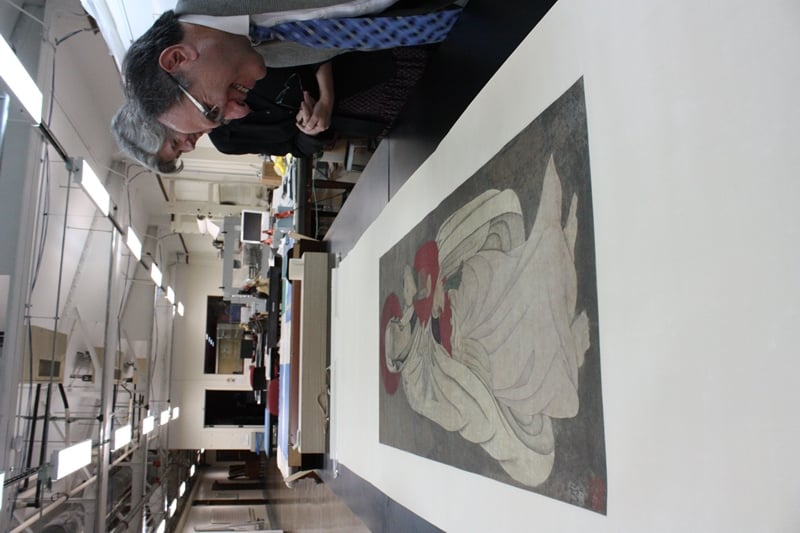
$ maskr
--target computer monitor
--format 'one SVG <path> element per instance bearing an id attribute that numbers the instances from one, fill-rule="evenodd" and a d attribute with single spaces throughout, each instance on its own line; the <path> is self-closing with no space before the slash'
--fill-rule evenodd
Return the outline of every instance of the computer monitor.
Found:
<path id="1" fill-rule="evenodd" d="M 240 241 L 243 243 L 261 243 L 262 239 L 262 231 L 263 217 L 267 214 L 261 211 L 242 210 L 241 217 L 241 230 Z"/>

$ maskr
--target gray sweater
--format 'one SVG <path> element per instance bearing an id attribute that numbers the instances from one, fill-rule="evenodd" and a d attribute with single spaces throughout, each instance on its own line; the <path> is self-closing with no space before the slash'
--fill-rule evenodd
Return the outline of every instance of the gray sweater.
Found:
<path id="1" fill-rule="evenodd" d="M 327 7 L 338 4 L 347 3 L 340 0 L 179 0 L 174 11 L 178 15 L 193 14 L 219 16 L 246 15 L 322 7 Z M 348 50 L 344 49 L 315 49 L 291 42 L 280 41 L 257 44 L 254 48 L 264 58 L 265 66 L 274 68 L 287 67 L 323 63 Z"/>
<path id="2" fill-rule="evenodd" d="M 333 6 L 348 3 L 346 0 L 179 0 L 174 11 L 178 16 L 191 14 L 219 16 L 247 15 Z M 262 56 L 267 67 L 280 68 L 323 63 L 342 53 L 349 51 L 349 49 L 318 49 L 287 41 L 272 41 L 254 45 L 255 50 Z M 404 14 L 424 12 L 439 8 L 452 2 L 452 0 L 429 0 L 410 10 L 406 10 Z"/>

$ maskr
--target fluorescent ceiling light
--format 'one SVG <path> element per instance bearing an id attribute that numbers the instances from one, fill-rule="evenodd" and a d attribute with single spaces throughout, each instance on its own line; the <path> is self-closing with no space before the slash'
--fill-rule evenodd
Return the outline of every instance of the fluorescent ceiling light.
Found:
<path id="1" fill-rule="evenodd" d="M 160 417 L 160 425 L 166 425 L 170 420 L 170 410 L 169 408 L 161 412 Z"/>
<path id="2" fill-rule="evenodd" d="M 196 469 L 195 465 L 193 464 L 192 464 L 189 471 L 190 473 L 190 477 L 192 477 L 195 475 Z"/>
<path id="3" fill-rule="evenodd" d="M 101 211 L 104 216 L 108 216 L 110 211 L 110 196 L 102 183 L 87 162 L 83 161 L 81 172 L 80 183 L 82 187 Z"/>
<path id="4" fill-rule="evenodd" d="M 174 516 L 177 509 L 177 499 L 173 499 L 169 506 L 169 516 L 170 518 Z"/>
<path id="5" fill-rule="evenodd" d="M 185 493 L 186 488 L 186 484 L 184 480 L 183 482 L 180 483 L 179 488 L 179 497 L 183 497 L 183 496 Z"/>
<path id="6" fill-rule="evenodd" d="M 113 443 L 113 447 L 112 451 L 118 450 L 125 446 L 131 442 L 132 434 L 132 428 L 130 423 L 115 430 L 114 435 Z"/>
<path id="7" fill-rule="evenodd" d="M 174 290 L 169 286 L 167 287 L 166 295 L 167 299 L 171 304 L 175 304 L 175 295 Z"/>
<path id="8" fill-rule="evenodd" d="M 142 434 L 147 434 L 151 432 L 154 428 L 155 424 L 155 419 L 153 415 L 145 417 L 142 421 L 142 425 L 141 428 Z"/>
<path id="9" fill-rule="evenodd" d="M 5 472 L 0 472 L 0 510 L 2 510 L 3 503 L 4 499 L 4 490 Z M 182 486 L 185 491 L 185 483 L 182 483 L 181 487 Z"/>
<path id="10" fill-rule="evenodd" d="M 184 306 L 182 302 L 178 302 L 177 307 L 177 311 L 180 316 L 184 316 Z"/>
<path id="11" fill-rule="evenodd" d="M 206 224 L 206 225 L 208 233 L 212 236 L 212 238 L 216 240 L 221 230 L 219 226 L 212 221 L 207 219 Z"/>
<path id="12" fill-rule="evenodd" d="M 41 92 L 6 40 L 0 36 L 0 74 L 4 83 L 22 104 L 25 110 L 35 124 L 40 124 L 42 117 L 43 97 Z"/>
<path id="13" fill-rule="evenodd" d="M 61 479 L 69 474 L 74 472 L 91 462 L 92 452 L 92 443 L 91 438 L 69 447 L 55 452 L 54 451 L 55 479 L 57 480 Z"/>
<path id="14" fill-rule="evenodd" d="M 175 420 L 179 418 L 180 414 L 180 408 L 177 406 L 172 408 L 172 414 L 171 416 L 172 420 Z"/>
<path id="15" fill-rule="evenodd" d="M 162 520 L 156 530 L 156 533 L 164 533 L 166 524 L 165 520 Z"/>
<path id="16" fill-rule="evenodd" d="M 161 287 L 162 279 L 162 274 L 160 270 L 154 262 L 151 266 L 150 275 L 152 280 L 153 280 L 157 287 Z"/>
<path id="17" fill-rule="evenodd" d="M 202 217 L 198 216 L 197 221 L 198 229 L 200 233 L 204 235 L 209 234 L 212 238 L 216 240 L 221 230 L 219 226 L 210 219 L 206 217 Z"/>
<path id="18" fill-rule="evenodd" d="M 126 237 L 126 242 L 127 246 L 133 255 L 135 256 L 137 260 L 141 260 L 142 244 L 141 242 L 135 233 L 132 227 L 129 226 L 127 230 Z"/>

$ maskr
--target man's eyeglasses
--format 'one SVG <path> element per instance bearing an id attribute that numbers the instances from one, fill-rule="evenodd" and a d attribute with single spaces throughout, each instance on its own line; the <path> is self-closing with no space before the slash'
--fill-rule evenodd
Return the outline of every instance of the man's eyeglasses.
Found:
<path id="1" fill-rule="evenodd" d="M 191 95 L 188 91 L 173 75 L 169 77 L 175 82 L 179 89 L 186 97 L 203 115 L 207 119 L 215 123 L 220 124 L 226 123 L 225 122 L 222 109 L 215 105 L 214 107 L 208 108 Z"/>

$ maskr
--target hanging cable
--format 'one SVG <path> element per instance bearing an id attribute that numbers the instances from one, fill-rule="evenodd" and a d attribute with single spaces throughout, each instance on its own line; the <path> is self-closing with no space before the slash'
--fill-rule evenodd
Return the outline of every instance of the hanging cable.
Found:
<path id="1" fill-rule="evenodd" d="M 133 30 L 131 26 L 130 19 L 130 17 L 127 11 L 127 9 L 126 2 L 121 2 L 121 6 L 124 14 L 124 18 L 130 35 L 132 40 L 134 35 Z"/>
<path id="2" fill-rule="evenodd" d="M 57 46 L 72 37 L 80 33 L 88 31 L 95 31 L 94 27 L 90 27 L 78 29 L 73 31 L 69 33 L 63 37 L 55 39 L 55 45 Z"/>
<path id="3" fill-rule="evenodd" d="M 50 198 L 50 170 L 49 151 L 45 150 L 43 161 L 43 166 L 44 186 L 40 188 L 39 204 L 41 207 L 40 211 L 42 219 L 34 268 L 30 291 L 33 293 L 37 282 L 44 253 L 48 230 L 48 222 Z"/>

